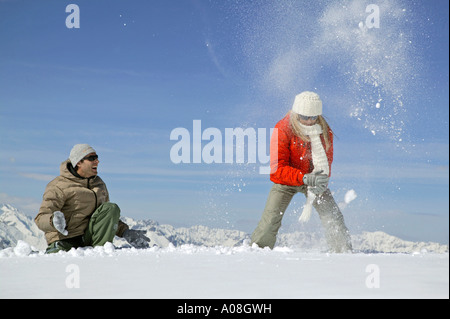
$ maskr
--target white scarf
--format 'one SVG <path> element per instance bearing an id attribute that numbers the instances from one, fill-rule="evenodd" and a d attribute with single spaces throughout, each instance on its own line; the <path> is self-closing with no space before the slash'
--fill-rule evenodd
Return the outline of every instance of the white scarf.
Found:
<path id="1" fill-rule="evenodd" d="M 311 143 L 311 147 L 312 159 L 314 167 L 313 172 L 323 171 L 323 174 L 329 175 L 329 166 L 327 157 L 320 136 L 322 133 L 322 127 L 318 124 L 307 126 L 300 123 L 300 127 L 301 127 L 305 135 L 309 136 Z M 302 222 L 306 222 L 310 219 L 312 211 L 312 204 L 317 196 L 310 191 L 308 186 L 306 203 L 304 207 L 303 211 L 299 219 Z"/>

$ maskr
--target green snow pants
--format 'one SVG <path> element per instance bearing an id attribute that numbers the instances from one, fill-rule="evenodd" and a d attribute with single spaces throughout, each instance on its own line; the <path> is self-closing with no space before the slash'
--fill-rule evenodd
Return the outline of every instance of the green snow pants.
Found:
<path id="1" fill-rule="evenodd" d="M 84 234 L 76 237 L 61 240 L 54 242 L 47 247 L 46 252 L 47 254 L 51 253 L 55 253 L 61 250 L 68 251 L 72 248 L 75 248 L 89 246 L 102 246 L 107 242 L 112 242 L 117 231 L 120 214 L 120 208 L 114 203 L 107 202 L 98 207 L 91 216 L 88 226 Z"/>
<path id="2" fill-rule="evenodd" d="M 278 231 L 281 226 L 282 218 L 289 204 L 296 193 L 300 192 L 306 195 L 307 191 L 307 186 L 290 186 L 279 184 L 274 184 L 270 191 L 265 208 L 260 221 L 251 238 L 251 242 L 257 244 L 260 248 L 268 247 L 272 249 L 275 244 Z M 317 197 L 313 204 L 313 206 L 318 213 L 322 224 L 325 230 L 325 236 L 330 250 L 337 253 L 344 252 L 350 252 L 352 248 L 349 232 L 345 225 L 343 216 L 329 189 L 327 189 L 324 193 Z"/>

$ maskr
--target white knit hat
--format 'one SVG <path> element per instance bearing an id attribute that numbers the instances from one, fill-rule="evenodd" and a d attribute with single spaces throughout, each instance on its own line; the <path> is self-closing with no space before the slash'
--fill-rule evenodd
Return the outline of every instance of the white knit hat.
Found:
<path id="1" fill-rule="evenodd" d="M 80 160 L 81 160 L 87 155 L 91 153 L 96 153 L 96 152 L 90 145 L 86 144 L 76 144 L 72 149 L 70 153 L 69 159 L 73 167 L 75 167 Z"/>
<path id="2" fill-rule="evenodd" d="M 318 94 L 312 92 L 306 91 L 301 93 L 296 96 L 292 109 L 293 112 L 306 116 L 316 116 L 322 114 L 322 102 Z"/>

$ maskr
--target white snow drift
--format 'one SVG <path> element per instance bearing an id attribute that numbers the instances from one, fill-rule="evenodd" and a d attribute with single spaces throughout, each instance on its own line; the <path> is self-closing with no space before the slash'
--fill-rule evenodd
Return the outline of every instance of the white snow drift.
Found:
<path id="1" fill-rule="evenodd" d="M 0 251 L 0 298 L 180 298 L 184 299 L 239 298 L 449 298 L 449 261 L 448 246 L 430 243 L 416 243 L 406 242 L 381 232 L 363 234 L 351 237 L 357 253 L 349 254 L 330 254 L 325 252 L 326 245 L 318 235 L 301 233 L 281 234 L 275 250 L 262 249 L 249 245 L 248 234 L 238 231 L 209 229 L 203 226 L 176 229 L 168 225 L 160 225 L 151 221 L 126 221 L 133 227 L 145 229 L 157 246 L 142 250 L 131 248 L 119 239 L 102 247 L 89 247 L 48 255 L 31 244 L 32 221 L 10 206 L 2 206 L 3 213 L 0 217 L 2 227 L 0 235 L 13 243 Z M 10 228 L 21 229 L 21 239 L 14 239 Z"/>

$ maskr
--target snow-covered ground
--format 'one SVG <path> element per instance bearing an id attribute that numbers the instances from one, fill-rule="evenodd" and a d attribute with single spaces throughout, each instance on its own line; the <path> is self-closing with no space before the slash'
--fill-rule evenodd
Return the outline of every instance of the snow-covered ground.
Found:
<path id="1" fill-rule="evenodd" d="M 331 254 L 311 251 L 307 252 L 286 247 L 277 247 L 273 251 L 252 247 L 245 243 L 236 247 L 210 247 L 187 245 L 139 250 L 132 248 L 117 249 L 111 244 L 94 248 L 83 248 L 51 255 L 41 253 L 28 255 L 29 245 L 20 241 L 16 247 L 2 250 L 0 258 L 0 298 L 180 298 L 184 299 L 199 298 L 203 299 L 216 298 L 432 298 L 449 298 L 449 253 L 431 253 L 393 254 L 377 253 Z"/>
<path id="2" fill-rule="evenodd" d="M 32 220 L 10 205 L 0 206 L 0 298 L 163 298 L 168 299 L 259 298 L 449 298 L 449 260 L 448 245 L 405 241 L 382 232 L 365 233 L 352 235 L 354 254 L 330 254 L 326 252 L 326 244 L 321 234 L 296 232 L 280 234 L 274 250 L 256 248 L 249 245 L 249 234 L 236 230 L 214 229 L 203 226 L 196 226 L 189 228 L 175 228 L 170 225 L 160 225 L 153 221 L 135 221 L 129 218 L 124 218 L 130 227 L 144 230 L 155 246 L 144 250 L 132 249 L 125 241 L 116 237 L 113 244 L 108 243 L 102 247 L 75 249 L 50 255 L 44 255 L 46 245 L 42 235 Z"/>

